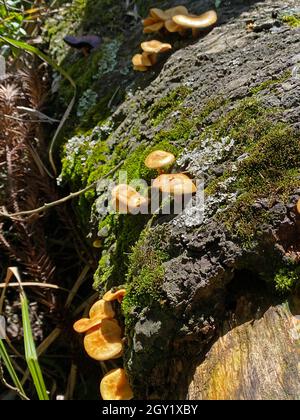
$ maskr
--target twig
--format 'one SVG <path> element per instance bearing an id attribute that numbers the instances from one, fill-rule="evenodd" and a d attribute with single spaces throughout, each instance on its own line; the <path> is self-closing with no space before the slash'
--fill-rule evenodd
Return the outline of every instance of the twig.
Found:
<path id="1" fill-rule="evenodd" d="M 47 288 L 51 289 L 62 290 L 69 293 L 69 290 L 58 286 L 53 284 L 44 283 L 28 282 L 23 282 L 22 285 L 24 287 L 36 287 Z M 19 287 L 19 283 L 9 283 L 8 285 L 5 283 L 0 283 L 0 289 L 8 287 Z"/>
<path id="2" fill-rule="evenodd" d="M 104 176 L 87 187 L 79 191 L 72 193 L 65 197 L 56 201 L 49 203 L 47 203 L 40 207 L 32 210 L 19 212 L 15 213 L 9 213 L 4 210 L 0 211 L 0 217 L 2 217 L 19 220 L 18 217 L 23 216 L 31 216 L 48 210 L 54 207 L 58 206 L 67 202 L 83 194 L 96 187 L 98 183 L 105 179 L 114 173 L 122 166 L 124 161 L 122 161 L 114 168 L 110 171 Z"/>
<path id="3" fill-rule="evenodd" d="M 25 394 L 21 393 L 18 389 L 7 383 L 7 382 L 4 377 L 3 367 L 2 366 L 2 365 L 0 361 L 0 380 L 5 387 L 14 392 L 23 400 L 29 400 L 29 399 Z"/>

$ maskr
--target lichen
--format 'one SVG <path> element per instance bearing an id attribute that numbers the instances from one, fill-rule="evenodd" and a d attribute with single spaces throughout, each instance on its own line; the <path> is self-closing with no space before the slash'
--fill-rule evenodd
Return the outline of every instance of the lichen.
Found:
<path id="1" fill-rule="evenodd" d="M 77 117 L 83 117 L 86 112 L 92 107 L 95 106 L 98 97 L 97 93 L 92 90 L 93 89 L 87 89 L 80 98 L 78 103 L 77 110 Z"/>

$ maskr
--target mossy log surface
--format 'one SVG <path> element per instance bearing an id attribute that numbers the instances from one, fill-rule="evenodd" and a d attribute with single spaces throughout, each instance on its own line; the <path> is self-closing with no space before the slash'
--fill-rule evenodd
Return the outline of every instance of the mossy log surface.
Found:
<path id="1" fill-rule="evenodd" d="M 176 216 L 158 216 L 149 229 L 147 216 L 103 215 L 103 204 L 107 198 L 107 189 L 101 186 L 81 199 L 76 208 L 78 218 L 92 242 L 97 238 L 102 244 L 99 267 L 95 276 L 95 287 L 101 295 L 112 286 L 126 285 L 129 290 L 121 308 L 126 328 L 126 348 L 124 361 L 136 398 L 156 399 L 197 398 L 297 398 L 299 394 L 299 348 L 289 337 L 288 326 L 293 321 L 282 305 L 289 293 L 294 297 L 299 293 L 300 219 L 295 207 L 300 195 L 300 69 L 300 29 L 285 16 L 298 17 L 298 0 L 273 1 L 234 0 L 221 2 L 218 27 L 198 38 L 160 37 L 174 44 L 173 53 L 162 57 L 158 65 L 145 74 L 134 73 L 129 60 L 139 49 L 139 43 L 144 39 L 139 22 L 128 21 L 128 12 L 116 5 L 114 12 L 123 26 L 104 23 L 99 29 L 94 17 L 89 25 L 86 15 L 81 32 L 96 31 L 107 37 L 101 50 L 87 59 L 72 53 L 63 61 L 79 85 L 80 96 L 74 113 L 61 139 L 64 145 L 62 180 L 74 190 L 85 186 L 98 179 L 123 160 L 128 179 L 143 178 L 149 183 L 154 174 L 143 166 L 146 154 L 160 147 L 177 155 L 176 171 L 187 171 L 193 178 L 204 180 L 206 195 L 204 219 L 200 207 Z M 171 7 L 181 3 L 197 14 L 215 6 L 215 1 L 151 1 L 152 6 Z M 256 311 L 241 319 L 241 308 L 249 293 L 259 304 Z M 88 2 L 87 12 L 109 8 L 109 0 Z M 69 94 L 65 83 L 61 83 L 60 98 L 66 100 Z M 145 16 L 148 3 L 138 2 L 138 12 Z M 274 359 L 264 365 L 261 350 Z M 285 376 L 280 385 L 272 378 Z M 218 358 L 222 348 L 228 357 Z M 222 340 L 217 338 L 228 330 L 228 324 L 230 330 Z M 253 374 L 260 367 L 261 379 Z M 227 378 L 233 383 L 224 389 Z M 232 371 L 236 356 L 237 370 Z M 193 384 L 189 387 L 198 366 Z"/>

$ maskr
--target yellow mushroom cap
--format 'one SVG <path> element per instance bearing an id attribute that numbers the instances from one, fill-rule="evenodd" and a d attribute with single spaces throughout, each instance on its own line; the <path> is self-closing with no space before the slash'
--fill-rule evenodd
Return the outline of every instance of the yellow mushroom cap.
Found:
<path id="1" fill-rule="evenodd" d="M 126 290 L 124 289 L 120 289 L 115 292 L 111 291 L 108 291 L 103 297 L 104 300 L 108 302 L 111 302 L 115 300 L 122 301 L 122 300 L 126 294 Z"/>
<path id="2" fill-rule="evenodd" d="M 199 16 L 193 16 L 189 15 L 187 16 L 182 14 L 178 15 L 172 17 L 172 20 L 177 24 L 185 28 L 204 29 L 209 27 L 213 25 L 217 22 L 218 19 L 217 14 L 214 10 L 211 10 Z"/>
<path id="3" fill-rule="evenodd" d="M 156 8 L 152 8 L 151 10 L 150 8 L 150 17 L 157 19 L 161 21 L 164 21 L 168 19 L 168 14 L 164 11 L 160 9 Z"/>
<path id="4" fill-rule="evenodd" d="M 132 187 L 126 184 L 121 184 L 113 189 L 112 194 L 113 201 L 119 211 L 124 211 L 138 209 L 147 204 L 148 200 L 139 193 Z"/>
<path id="5" fill-rule="evenodd" d="M 98 319 L 96 318 L 92 320 L 93 319 L 88 318 L 84 318 L 74 323 L 73 328 L 77 333 L 84 333 L 92 329 L 93 328 L 98 326 L 101 325 L 102 321 L 102 319 Z"/>
<path id="6" fill-rule="evenodd" d="M 152 63 L 150 59 L 148 54 L 145 52 L 141 53 L 143 54 L 137 54 L 133 57 L 132 62 L 134 66 L 151 67 L 152 65 Z"/>
<path id="7" fill-rule="evenodd" d="M 122 355 L 123 347 L 121 337 L 121 328 L 115 320 L 110 320 L 106 319 L 102 321 L 102 322 L 100 327 L 96 327 L 88 331 L 84 339 L 84 347 L 88 355 L 93 359 L 99 361 L 106 361 Z"/>
<path id="8" fill-rule="evenodd" d="M 181 26 L 177 24 L 171 19 L 165 22 L 165 28 L 169 31 L 167 32 L 173 33 L 183 31 L 181 30 L 186 29 Z"/>
<path id="9" fill-rule="evenodd" d="M 158 150 L 149 154 L 145 161 L 145 165 L 150 169 L 161 169 L 167 167 L 171 165 L 176 161 L 175 156 L 171 153 L 160 150 Z"/>
<path id="10" fill-rule="evenodd" d="M 298 214 L 300 214 L 300 199 L 299 199 L 296 206 Z"/>
<path id="11" fill-rule="evenodd" d="M 191 179 L 185 174 L 180 173 L 178 174 L 165 174 L 161 175 L 156 179 L 155 179 L 153 183 L 153 187 L 159 189 L 163 192 L 166 193 L 177 195 L 193 194 L 196 193 L 197 189 Z"/>
<path id="12" fill-rule="evenodd" d="M 115 317 L 115 313 L 113 309 L 111 304 L 107 301 L 103 299 L 102 299 L 98 301 L 90 308 L 89 315 L 91 319 L 99 318 L 104 319 L 111 319 Z"/>
<path id="13" fill-rule="evenodd" d="M 114 369 L 106 374 L 101 381 L 100 386 L 100 392 L 103 400 L 131 400 L 133 397 L 133 393 L 129 383 L 124 369 L 118 368 Z"/>
<path id="14" fill-rule="evenodd" d="M 158 20 L 156 18 L 148 17 L 144 19 L 143 22 L 143 26 L 145 27 L 150 26 L 158 22 Z"/>
<path id="15" fill-rule="evenodd" d="M 155 40 L 150 40 L 152 41 L 149 41 L 141 43 L 141 47 L 144 52 L 147 53 L 157 54 L 160 53 L 165 52 L 172 49 L 172 47 L 171 45 L 167 43 L 163 43 L 159 41 Z"/>
<path id="16" fill-rule="evenodd" d="M 103 300 L 98 301 L 94 304 L 90 310 L 89 314 L 90 318 L 84 318 L 74 323 L 73 328 L 78 333 L 84 333 L 95 327 L 100 325 L 104 319 L 111 319 L 115 317 L 115 313 L 112 307 L 111 303 L 108 302 L 102 299 Z"/>
<path id="17" fill-rule="evenodd" d="M 187 15 L 189 14 L 188 9 L 184 6 L 177 6 L 166 10 L 165 13 L 168 17 L 170 20 L 173 16 L 180 15 Z"/>
<path id="18" fill-rule="evenodd" d="M 162 20 L 161 22 L 153 23 L 155 24 L 151 25 L 145 27 L 143 32 L 146 33 L 151 33 L 160 31 L 164 26 L 164 22 Z"/>

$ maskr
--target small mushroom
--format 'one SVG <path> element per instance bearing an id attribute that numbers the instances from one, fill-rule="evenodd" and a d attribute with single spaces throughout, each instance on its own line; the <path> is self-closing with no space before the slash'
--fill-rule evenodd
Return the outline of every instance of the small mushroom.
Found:
<path id="1" fill-rule="evenodd" d="M 88 355 L 93 359 L 99 361 L 106 361 L 117 357 L 122 355 L 123 347 L 121 336 L 121 329 L 116 320 L 103 319 L 101 326 L 95 327 L 88 331 L 84 339 L 84 347 Z"/>
<path id="2" fill-rule="evenodd" d="M 145 161 L 145 164 L 147 168 L 157 170 L 159 174 L 163 173 L 164 169 L 168 168 L 172 165 L 173 165 L 176 159 L 174 155 L 171 153 L 160 150 L 157 150 L 149 154 Z"/>
<path id="3" fill-rule="evenodd" d="M 142 49 L 145 53 L 154 54 L 162 53 L 168 51 L 172 49 L 172 47 L 171 45 L 167 43 L 163 43 L 159 41 L 155 40 L 150 40 L 152 41 L 149 41 L 141 43 L 141 47 Z"/>
<path id="4" fill-rule="evenodd" d="M 103 297 L 103 301 L 104 300 L 108 302 L 111 302 L 115 300 L 118 300 L 119 303 L 121 303 L 123 299 L 126 294 L 126 290 L 124 289 L 120 289 L 114 292 L 112 290 L 107 292 Z"/>
<path id="5" fill-rule="evenodd" d="M 126 184 L 121 184 L 113 189 L 112 194 L 113 205 L 114 209 L 121 213 L 128 213 L 128 211 L 134 214 L 143 207 L 148 204 L 148 199 L 147 199 L 139 193 L 132 187 Z"/>
<path id="6" fill-rule="evenodd" d="M 121 368 L 116 368 L 118 369 L 114 369 L 106 374 L 101 381 L 100 386 L 100 392 L 103 400 L 131 400 L 133 397 L 133 393 L 127 378 L 126 375 L 125 370 Z"/>
<path id="7" fill-rule="evenodd" d="M 165 28 L 166 28 L 168 32 L 173 33 L 179 32 L 179 33 L 184 31 L 184 28 L 181 26 L 177 24 L 171 19 L 165 22 Z"/>
<path id="8" fill-rule="evenodd" d="M 172 18 L 173 16 L 180 15 L 187 15 L 189 14 L 188 9 L 184 6 L 177 6 L 166 10 L 165 13 L 168 17 L 168 19 Z"/>
<path id="9" fill-rule="evenodd" d="M 158 32 L 164 27 L 164 23 L 165 22 L 161 21 L 145 27 L 143 32 L 146 34 L 151 33 Z"/>
<path id="10" fill-rule="evenodd" d="M 176 195 L 180 195 L 193 194 L 197 192 L 197 188 L 190 178 L 186 175 L 182 173 L 177 174 L 165 174 L 161 175 L 153 181 L 153 188 L 158 188 L 161 192 Z"/>
<path id="11" fill-rule="evenodd" d="M 158 20 L 151 17 L 148 17 L 144 19 L 143 22 L 143 26 L 145 27 L 150 26 L 158 22 Z"/>
<path id="12" fill-rule="evenodd" d="M 108 302 L 102 299 L 94 304 L 91 309 L 89 314 L 90 318 L 84 318 L 74 323 L 73 328 L 78 333 L 84 333 L 95 327 L 100 325 L 104 319 L 111 319 L 115 317 L 115 313 L 112 307 L 111 303 Z"/>
<path id="13" fill-rule="evenodd" d="M 102 299 L 98 301 L 91 307 L 91 308 L 89 312 L 89 317 L 92 319 L 98 318 L 105 319 L 113 319 L 115 315 L 115 313 L 111 305 L 107 300 Z"/>
<path id="14" fill-rule="evenodd" d="M 181 26 L 184 28 L 189 28 L 193 30 L 193 35 L 197 34 L 199 30 L 209 28 L 216 24 L 216 23 L 218 19 L 217 13 L 213 10 L 211 10 L 199 16 L 196 16 L 180 14 L 172 17 L 172 19 L 176 24 Z"/>
<path id="15" fill-rule="evenodd" d="M 150 67 L 152 66 L 152 62 L 149 56 L 150 55 L 145 52 L 141 53 L 143 54 L 137 54 L 133 57 L 132 62 L 134 67 Z"/>
<path id="16" fill-rule="evenodd" d="M 136 71 L 145 72 L 149 70 L 149 68 L 145 66 L 133 66 L 133 69 Z"/>
<path id="17" fill-rule="evenodd" d="M 96 49 L 100 46 L 101 42 L 101 38 L 99 36 L 93 35 L 88 35 L 84 36 L 77 37 L 71 36 L 65 36 L 64 38 L 64 42 L 67 43 L 70 47 L 81 50 L 85 56 L 88 56 L 92 50 Z"/>
<path id="18" fill-rule="evenodd" d="M 166 12 L 160 9 L 156 8 L 152 8 L 151 10 L 150 8 L 150 17 L 154 18 L 152 19 L 157 19 L 159 21 L 163 21 L 168 20 L 169 16 Z"/>

